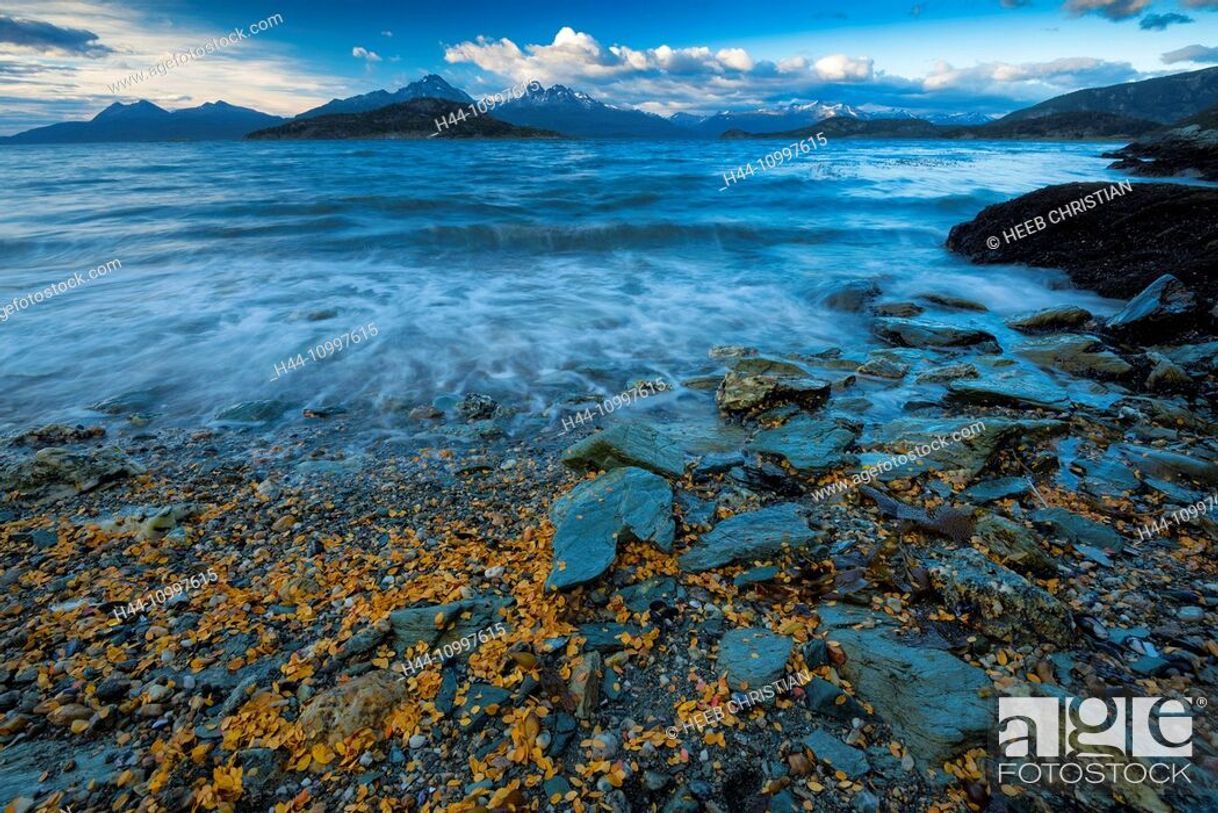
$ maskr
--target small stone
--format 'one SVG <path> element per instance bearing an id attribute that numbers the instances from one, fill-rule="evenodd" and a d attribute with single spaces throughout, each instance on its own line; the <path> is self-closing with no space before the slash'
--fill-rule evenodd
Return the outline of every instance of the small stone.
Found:
<path id="1" fill-rule="evenodd" d="M 1201 621 L 1204 617 L 1204 611 L 1201 607 L 1195 606 L 1187 606 L 1180 608 L 1177 612 L 1177 616 L 1181 621 L 1190 622 L 1194 622 Z"/>
<path id="2" fill-rule="evenodd" d="M 411 750 L 418 750 L 426 746 L 428 741 L 427 737 L 421 734 L 416 734 L 410 737 L 408 744 Z"/>
<path id="3" fill-rule="evenodd" d="M 291 515 L 284 515 L 275 521 L 271 529 L 276 532 L 281 532 L 289 529 L 295 525 L 297 521 L 295 517 Z"/>

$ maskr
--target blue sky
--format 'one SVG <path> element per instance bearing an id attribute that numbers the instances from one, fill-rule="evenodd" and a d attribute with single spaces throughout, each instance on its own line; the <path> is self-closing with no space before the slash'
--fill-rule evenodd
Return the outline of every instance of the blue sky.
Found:
<path id="1" fill-rule="evenodd" d="M 568 84 L 613 104 L 636 106 L 661 114 L 739 109 L 815 100 L 891 106 L 914 110 L 1004 112 L 1071 90 L 1218 65 L 1218 0 L 853 0 L 849 2 L 756 0 L 746 6 L 737 0 L 528 2 L 390 3 L 383 0 L 154 0 L 14 0 L 0 8 L 0 134 L 57 121 L 90 117 L 110 103 L 145 98 L 171 110 L 218 99 L 288 116 L 327 100 L 381 88 L 393 89 L 432 71 L 471 91 L 499 89 L 523 80 Z M 248 37 L 116 91 L 113 84 L 174 54 L 202 45 L 238 26 Z M 250 34 L 250 25 L 277 14 L 281 19 L 261 33 Z"/>

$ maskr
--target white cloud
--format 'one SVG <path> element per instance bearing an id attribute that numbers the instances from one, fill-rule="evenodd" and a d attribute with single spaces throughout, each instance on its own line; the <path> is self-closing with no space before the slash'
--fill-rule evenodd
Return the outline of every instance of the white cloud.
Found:
<path id="1" fill-rule="evenodd" d="M 380 31 L 381 36 L 392 38 L 394 35 L 392 31 L 388 30 Z"/>
<path id="2" fill-rule="evenodd" d="M 825 81 L 842 82 L 861 82 L 871 80 L 874 74 L 874 64 L 871 58 L 864 57 L 852 58 L 842 54 L 836 54 L 821 58 L 815 62 L 813 69 L 818 76 Z"/>
<path id="3" fill-rule="evenodd" d="M 729 49 L 722 49 L 716 53 L 716 59 L 723 65 L 728 68 L 740 71 L 751 71 L 755 66 L 754 61 L 744 49 L 740 48 L 733 48 Z"/>
<path id="4" fill-rule="evenodd" d="M 356 46 L 352 48 L 352 56 L 354 57 L 363 59 L 370 63 L 382 61 L 380 56 L 376 52 L 368 50 L 361 46 Z"/>
<path id="5" fill-rule="evenodd" d="M 1078 57 L 1058 59 L 1046 62 L 1016 64 L 1000 62 L 986 63 L 967 68 L 957 68 L 945 62 L 938 62 L 932 71 L 921 83 L 927 91 L 959 89 L 983 93 L 1003 93 L 1000 86 L 1018 83 L 1034 83 L 1058 90 L 1115 83 L 1139 77 L 1137 73 L 1129 63 L 1116 63 L 1094 58 Z"/>
<path id="6" fill-rule="evenodd" d="M 35 18 L 62 28 L 87 30 L 113 51 L 98 55 L 22 54 L 22 73 L 3 72 L 5 102 L 0 131 L 11 132 L 57 121 L 90 118 L 112 102 L 145 99 L 169 109 L 193 106 L 218 99 L 280 115 L 293 115 L 338 95 L 350 95 L 363 89 L 350 86 L 348 78 L 331 76 L 296 58 L 291 44 L 293 19 L 285 9 L 281 23 L 254 36 L 248 26 L 270 15 L 260 12 L 247 13 L 233 23 L 247 28 L 247 38 L 134 85 L 117 97 L 107 87 L 138 71 L 146 71 L 172 54 L 199 47 L 231 32 L 175 15 L 172 23 L 160 12 L 146 16 L 140 10 L 102 0 L 10 0 L 4 11 L 23 18 Z"/>

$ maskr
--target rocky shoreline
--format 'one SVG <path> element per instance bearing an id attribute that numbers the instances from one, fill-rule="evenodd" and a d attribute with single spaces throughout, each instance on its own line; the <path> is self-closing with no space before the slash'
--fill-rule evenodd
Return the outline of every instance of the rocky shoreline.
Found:
<path id="1" fill-rule="evenodd" d="M 1077 284 L 1130 301 L 1108 319 L 1069 304 L 1008 320 L 1002 333 L 972 323 L 984 305 L 943 294 L 896 301 L 872 283 L 843 287 L 829 304 L 871 322 L 875 345 L 770 353 L 738 346 L 709 349 L 720 372 L 682 385 L 719 417 L 698 427 L 625 417 L 559 442 L 484 432 L 500 408 L 487 398 L 467 397 L 450 414 L 469 442 L 424 450 L 382 446 L 357 459 L 338 452 L 348 418 L 338 413 L 280 439 L 228 431 L 148 431 L 116 440 L 101 428 L 49 426 L 7 440 L 0 466 L 4 604 L 0 613 L 0 783 L 11 810 L 501 810 L 830 811 L 1067 810 L 1207 811 L 1217 806 L 1218 736 L 1206 715 L 1195 715 L 1191 784 L 1003 785 L 996 778 L 997 696 L 1211 697 L 1218 686 L 1218 525 L 1211 513 L 1147 533 L 1147 525 L 1218 490 L 1212 254 L 1214 192 L 1155 184 L 991 252 L 984 241 L 1095 189 L 1066 184 L 993 207 L 953 231 L 947 245 L 979 262 L 1061 266 Z M 220 578 L 141 612 L 130 602 L 210 567 Z M 900 392 L 900 418 L 874 418 L 873 403 Z M 867 485 L 824 490 L 868 467 L 877 474 Z M 439 651 L 450 653 L 401 675 L 403 662 Z M 749 692 L 776 683 L 785 688 L 760 701 Z"/>

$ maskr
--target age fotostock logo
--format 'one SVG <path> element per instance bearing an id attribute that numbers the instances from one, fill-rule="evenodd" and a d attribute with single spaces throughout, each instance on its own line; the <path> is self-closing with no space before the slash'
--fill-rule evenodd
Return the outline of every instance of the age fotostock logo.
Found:
<path id="1" fill-rule="evenodd" d="M 1044 780 L 1069 784 L 1115 782 L 1119 773 L 1127 783 L 1150 782 L 1161 785 L 1181 779 L 1191 782 L 1187 772 L 1190 763 L 1178 761 L 1192 757 L 1193 709 L 1183 700 L 1150 697 L 1072 698 L 999 698 L 998 743 L 1002 757 L 1012 761 L 998 763 L 999 782 L 1015 779 L 1030 785 Z"/>

